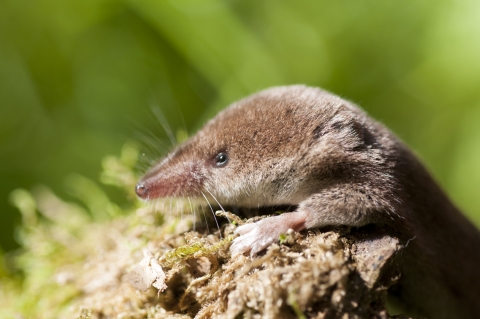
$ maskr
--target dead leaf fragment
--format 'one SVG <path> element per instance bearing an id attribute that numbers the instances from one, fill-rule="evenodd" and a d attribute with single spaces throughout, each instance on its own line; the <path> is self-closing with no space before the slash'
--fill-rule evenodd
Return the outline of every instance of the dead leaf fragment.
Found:
<path id="1" fill-rule="evenodd" d="M 127 279 L 133 287 L 139 290 L 144 291 L 148 290 L 152 286 L 158 289 L 160 292 L 166 289 L 167 287 L 165 283 L 166 276 L 162 268 L 154 257 L 150 254 L 145 254 L 144 258 L 136 265 L 135 265 L 127 275 Z"/>

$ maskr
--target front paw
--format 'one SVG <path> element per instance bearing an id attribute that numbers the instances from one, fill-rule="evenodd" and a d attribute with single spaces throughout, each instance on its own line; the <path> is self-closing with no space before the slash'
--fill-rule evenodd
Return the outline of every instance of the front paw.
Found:
<path id="1" fill-rule="evenodd" d="M 296 213 L 288 213 L 277 216 L 269 217 L 255 223 L 248 224 L 238 227 L 234 233 L 241 235 L 236 238 L 230 248 L 231 255 L 243 254 L 250 251 L 250 255 L 252 256 L 261 251 L 273 243 L 279 240 L 280 234 L 286 234 L 290 228 L 298 231 L 304 228 L 300 225 L 303 225 L 304 218 Z"/>

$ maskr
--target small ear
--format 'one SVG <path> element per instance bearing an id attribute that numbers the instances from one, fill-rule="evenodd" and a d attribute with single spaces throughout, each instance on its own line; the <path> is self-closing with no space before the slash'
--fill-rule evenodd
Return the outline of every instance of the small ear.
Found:
<path id="1" fill-rule="evenodd" d="M 370 146 L 370 147 L 377 143 L 377 141 L 375 137 L 367 127 L 365 124 L 363 124 L 356 120 L 353 120 L 352 127 L 353 130 L 359 139 L 362 140 L 364 145 L 366 146 Z"/>
<path id="2" fill-rule="evenodd" d="M 355 134 L 359 139 L 363 140 L 366 132 L 366 130 L 365 126 L 358 122 L 357 120 L 353 119 L 351 124 L 351 128 Z"/>
<path id="3" fill-rule="evenodd" d="M 354 117 L 346 116 L 342 114 L 337 114 L 331 119 L 326 123 L 319 125 L 314 129 L 313 134 L 315 138 L 320 138 L 325 135 L 331 133 L 341 133 L 356 137 L 357 140 L 366 146 L 372 146 L 377 142 L 374 136 L 364 124 Z"/>
<path id="4" fill-rule="evenodd" d="M 344 116 L 340 114 L 336 114 L 335 116 L 331 118 L 328 122 L 322 123 L 316 127 L 313 131 L 315 138 L 319 138 L 327 134 L 332 133 L 339 133 L 346 130 L 351 130 L 352 119 Z"/>

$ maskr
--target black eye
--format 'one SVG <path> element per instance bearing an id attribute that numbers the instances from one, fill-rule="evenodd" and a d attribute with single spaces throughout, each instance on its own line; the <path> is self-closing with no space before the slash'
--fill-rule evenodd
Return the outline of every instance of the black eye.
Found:
<path id="1" fill-rule="evenodd" d="M 222 167 L 226 165 L 228 161 L 228 156 L 225 152 L 221 152 L 216 155 L 214 162 L 217 167 Z"/>

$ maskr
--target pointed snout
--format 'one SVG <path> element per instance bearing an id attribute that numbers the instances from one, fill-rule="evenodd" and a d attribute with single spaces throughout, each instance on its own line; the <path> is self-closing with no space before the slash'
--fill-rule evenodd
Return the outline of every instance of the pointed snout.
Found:
<path id="1" fill-rule="evenodd" d="M 145 200 L 151 200 L 159 198 L 172 197 L 176 197 L 195 196 L 199 194 L 199 191 L 203 184 L 204 176 L 200 171 L 197 164 L 181 162 L 176 165 L 165 165 L 163 164 L 153 168 L 153 169 L 140 179 L 135 187 L 135 191 L 138 197 Z"/>
<path id="2" fill-rule="evenodd" d="M 138 197 L 143 200 L 150 200 L 163 197 L 173 196 L 175 192 L 175 188 L 172 189 L 171 181 L 169 179 L 159 178 L 154 179 L 150 178 L 145 179 L 141 179 L 135 187 L 135 192 Z"/>

